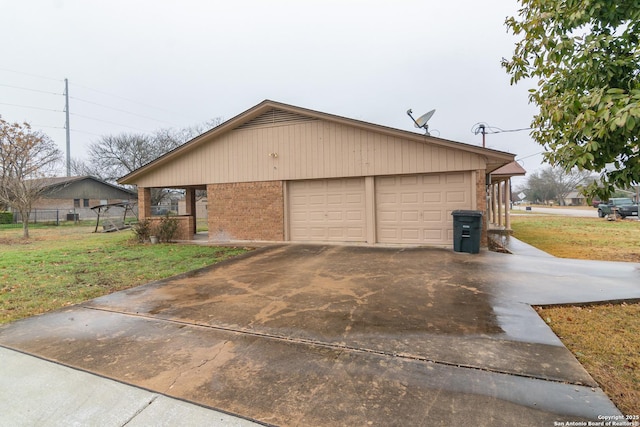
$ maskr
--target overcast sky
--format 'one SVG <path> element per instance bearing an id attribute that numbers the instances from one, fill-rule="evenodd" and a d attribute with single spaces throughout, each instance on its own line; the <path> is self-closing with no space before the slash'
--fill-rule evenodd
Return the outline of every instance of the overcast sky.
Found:
<path id="1" fill-rule="evenodd" d="M 0 0 L 0 59 L 0 114 L 6 121 L 27 121 L 50 136 L 65 150 L 63 79 L 68 78 L 70 99 L 71 157 L 84 159 L 88 145 L 102 135 L 129 132 L 150 132 L 158 128 L 191 126 L 216 117 L 227 120 L 266 99 L 416 132 L 406 110 L 412 108 L 416 117 L 432 109 L 437 111 L 429 123 L 432 135 L 479 146 L 483 139 L 470 130 L 479 121 L 504 130 L 527 128 L 536 109 L 528 104 L 527 91 L 532 84 L 509 85 L 509 77 L 500 66 L 500 58 L 512 55 L 515 38 L 507 33 L 504 19 L 518 11 L 516 0 L 455 1 L 405 0 L 330 0 L 138 1 Z M 487 147 L 515 153 L 529 172 L 539 169 L 541 147 L 532 141 L 527 131 L 487 135 Z"/>

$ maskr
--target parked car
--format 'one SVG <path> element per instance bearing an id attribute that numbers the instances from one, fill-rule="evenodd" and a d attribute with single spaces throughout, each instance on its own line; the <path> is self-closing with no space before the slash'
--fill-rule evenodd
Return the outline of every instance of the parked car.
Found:
<path id="1" fill-rule="evenodd" d="M 638 216 L 638 205 L 633 203 L 632 198 L 612 198 L 606 203 L 600 203 L 598 206 L 598 216 L 602 218 L 615 212 L 619 216 L 622 218 L 629 216 Z"/>
<path id="2" fill-rule="evenodd" d="M 599 200 L 594 200 L 592 201 L 592 205 L 595 209 L 596 208 L 601 204 L 599 203 L 603 203 Z"/>

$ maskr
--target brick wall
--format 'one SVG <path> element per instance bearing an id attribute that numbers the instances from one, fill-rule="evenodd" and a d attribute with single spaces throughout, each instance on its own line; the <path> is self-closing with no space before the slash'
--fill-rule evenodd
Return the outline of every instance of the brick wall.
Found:
<path id="1" fill-rule="evenodd" d="M 211 184 L 207 186 L 209 239 L 221 241 L 228 240 L 253 240 L 280 241 L 284 240 L 284 183 L 280 181 L 235 183 L 223 184 Z"/>
<path id="2" fill-rule="evenodd" d="M 178 228 L 173 240 L 194 240 L 194 235 L 193 231 L 195 226 L 194 219 L 192 216 L 171 216 L 170 218 L 178 220 Z M 151 224 L 152 234 L 156 234 L 154 230 L 158 227 L 163 217 L 154 216 L 147 218 Z"/>
<path id="3" fill-rule="evenodd" d="M 486 176 L 486 170 L 477 170 L 476 173 L 476 195 L 477 205 L 476 209 L 483 212 L 482 225 L 482 232 L 481 236 L 480 243 L 482 247 L 488 247 L 487 222 L 487 199 Z"/>
<path id="4" fill-rule="evenodd" d="M 139 219 L 147 218 L 151 216 L 151 188 L 139 187 L 138 190 L 138 213 Z"/>

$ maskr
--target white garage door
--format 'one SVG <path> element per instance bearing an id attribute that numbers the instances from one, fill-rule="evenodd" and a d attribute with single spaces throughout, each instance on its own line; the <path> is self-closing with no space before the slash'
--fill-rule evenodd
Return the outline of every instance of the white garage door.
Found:
<path id="1" fill-rule="evenodd" d="M 365 198 L 364 178 L 350 178 L 346 179 L 335 179 L 300 181 L 289 181 L 290 229 L 290 241 L 315 241 L 362 242 L 366 241 Z"/>
<path id="2" fill-rule="evenodd" d="M 453 245 L 453 219 L 450 212 L 457 209 L 476 209 L 471 206 L 471 172 L 435 174 L 380 177 L 376 177 L 376 211 L 377 241 L 385 243 L 395 243 L 449 245 Z"/>

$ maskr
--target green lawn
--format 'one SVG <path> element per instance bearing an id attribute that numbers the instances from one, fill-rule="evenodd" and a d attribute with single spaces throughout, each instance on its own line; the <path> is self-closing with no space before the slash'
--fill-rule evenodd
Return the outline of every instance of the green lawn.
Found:
<path id="1" fill-rule="evenodd" d="M 93 226 L 66 225 L 57 227 L 34 227 L 30 230 L 32 237 L 28 240 L 21 239 L 21 229 L 0 229 L 0 324 L 74 304 L 119 290 L 182 273 L 212 264 L 247 251 L 240 248 L 169 244 L 154 245 L 134 243 L 132 231 L 128 230 L 112 233 L 92 233 Z"/>
<path id="2" fill-rule="evenodd" d="M 555 256 L 567 258 L 635 262 L 640 262 L 640 221 L 630 219 L 611 221 L 597 217 L 594 213 L 594 218 L 580 217 L 569 217 L 557 215 L 512 215 L 512 226 L 515 237 Z"/>

